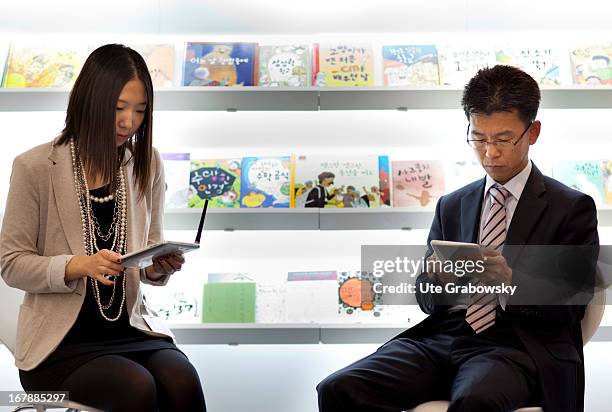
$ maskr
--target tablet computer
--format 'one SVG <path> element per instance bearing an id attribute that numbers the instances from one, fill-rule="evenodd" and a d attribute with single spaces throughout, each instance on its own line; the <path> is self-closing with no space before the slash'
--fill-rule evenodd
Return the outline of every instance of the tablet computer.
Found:
<path id="1" fill-rule="evenodd" d="M 449 260 L 453 261 L 462 260 L 480 260 L 484 259 L 480 245 L 475 243 L 471 243 L 437 240 L 431 240 L 431 246 L 439 259 L 444 261 Z"/>
<path id="2" fill-rule="evenodd" d="M 144 268 L 153 264 L 153 260 L 161 256 L 180 252 L 185 253 L 199 248 L 201 246 L 197 243 L 191 243 L 172 241 L 165 241 L 160 243 L 154 244 L 140 250 L 132 252 L 122 256 L 121 264 L 126 267 L 131 268 Z"/>
<path id="3" fill-rule="evenodd" d="M 202 232 L 206 213 L 208 205 L 208 199 L 206 199 L 203 207 L 194 243 L 171 241 L 166 241 L 151 245 L 137 251 L 132 252 L 122 256 L 122 265 L 129 268 L 144 268 L 153 264 L 153 260 L 159 257 L 166 255 L 180 252 L 185 253 L 194 250 L 199 249 Z"/>

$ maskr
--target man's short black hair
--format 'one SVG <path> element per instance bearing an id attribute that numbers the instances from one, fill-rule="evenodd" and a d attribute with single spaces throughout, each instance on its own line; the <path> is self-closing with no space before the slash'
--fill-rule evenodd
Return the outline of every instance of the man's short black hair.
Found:
<path id="1" fill-rule="evenodd" d="M 322 183 L 324 179 L 329 178 L 335 178 L 335 176 L 333 173 L 329 172 L 322 172 L 317 176 L 319 183 Z"/>
<path id="2" fill-rule="evenodd" d="M 541 95 L 538 84 L 530 75 L 515 67 L 504 65 L 497 65 L 493 67 L 480 69 L 465 87 L 462 99 L 462 105 L 468 121 L 471 114 L 479 114 L 490 115 L 497 112 L 508 112 L 516 110 L 520 119 L 527 125 L 535 120 L 538 111 Z"/>

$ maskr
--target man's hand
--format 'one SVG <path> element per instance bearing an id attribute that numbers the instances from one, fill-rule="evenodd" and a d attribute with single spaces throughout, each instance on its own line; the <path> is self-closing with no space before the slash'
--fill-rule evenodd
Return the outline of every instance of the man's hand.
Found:
<path id="1" fill-rule="evenodd" d="M 482 251 L 484 258 L 484 266 L 485 270 L 481 273 L 477 273 L 473 275 L 486 284 L 499 284 L 503 283 L 508 284 L 512 284 L 512 270 L 508 265 L 505 258 L 500 252 L 490 249 L 483 248 Z"/>

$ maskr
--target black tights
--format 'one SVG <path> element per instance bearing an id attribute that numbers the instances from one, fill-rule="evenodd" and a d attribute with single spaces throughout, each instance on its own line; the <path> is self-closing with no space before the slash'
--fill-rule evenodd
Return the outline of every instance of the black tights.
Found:
<path id="1" fill-rule="evenodd" d="M 185 355 L 178 351 L 170 349 L 119 355 L 105 355 L 88 362 L 74 371 L 60 386 L 58 390 L 68 391 L 70 399 L 94 408 L 115 412 L 128 411 L 132 412 L 177 411 L 206 411 L 204 396 L 197 372 Z"/>

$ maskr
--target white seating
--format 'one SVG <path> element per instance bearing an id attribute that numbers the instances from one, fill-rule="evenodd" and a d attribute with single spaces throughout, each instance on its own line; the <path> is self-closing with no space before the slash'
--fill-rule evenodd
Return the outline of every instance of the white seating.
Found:
<path id="1" fill-rule="evenodd" d="M 605 306 L 605 289 L 596 291 L 592 300 L 586 309 L 584 317 L 581 322 L 581 326 L 584 346 L 590 340 L 597 330 L 603 317 Z M 407 412 L 446 412 L 449 405 L 448 401 L 437 400 L 424 403 Z M 542 408 L 538 407 L 524 407 L 516 410 L 513 412 L 543 412 Z"/>

